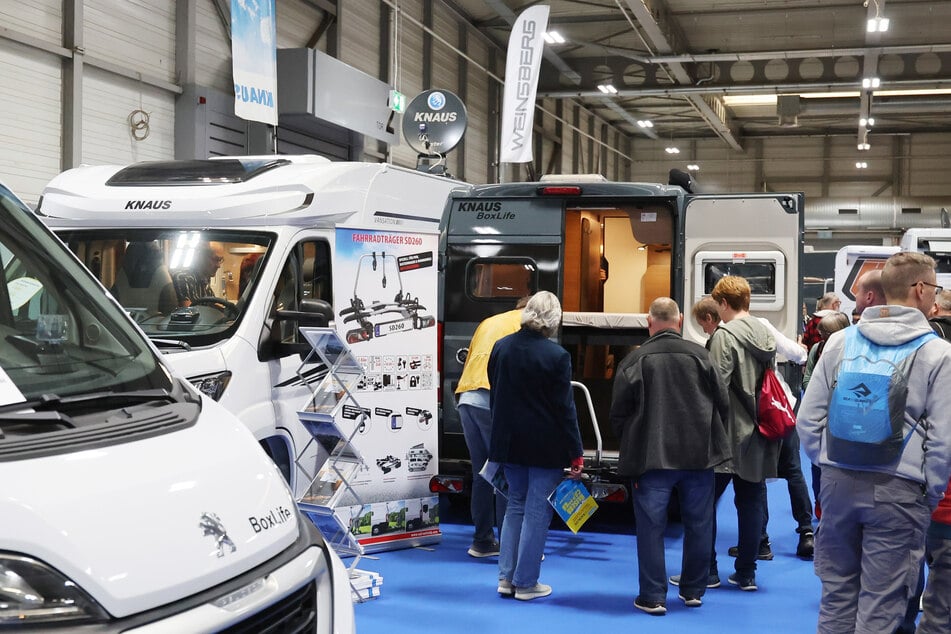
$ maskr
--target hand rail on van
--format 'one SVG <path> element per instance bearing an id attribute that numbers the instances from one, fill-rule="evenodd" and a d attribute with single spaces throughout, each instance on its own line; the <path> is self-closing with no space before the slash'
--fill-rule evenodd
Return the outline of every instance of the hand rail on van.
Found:
<path id="1" fill-rule="evenodd" d="M 582 383 L 577 381 L 571 381 L 571 387 L 581 389 L 584 394 L 589 413 L 592 423 L 596 440 L 596 449 L 595 454 L 596 466 L 600 466 L 602 457 L 602 439 L 595 411 L 593 406 L 593 402 L 588 388 Z"/>

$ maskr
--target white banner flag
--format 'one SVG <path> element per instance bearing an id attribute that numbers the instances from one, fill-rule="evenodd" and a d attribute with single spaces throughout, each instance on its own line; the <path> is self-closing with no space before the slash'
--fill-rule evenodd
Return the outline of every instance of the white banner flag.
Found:
<path id="1" fill-rule="evenodd" d="M 235 115 L 244 119 L 258 121 L 273 125 L 278 125 L 277 94 L 276 33 L 275 0 L 261 0 L 254 2 L 243 0 L 231 0 L 231 13 L 233 73 L 235 96 Z"/>
<path id="2" fill-rule="evenodd" d="M 500 162 L 523 163 L 532 161 L 532 130 L 539 72 L 550 6 L 537 5 L 522 12 L 515 21 L 508 44 L 503 105 L 500 150 Z"/>

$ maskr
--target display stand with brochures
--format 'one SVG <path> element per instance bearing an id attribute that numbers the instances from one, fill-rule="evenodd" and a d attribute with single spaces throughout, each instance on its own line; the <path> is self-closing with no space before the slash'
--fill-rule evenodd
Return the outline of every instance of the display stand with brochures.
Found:
<path id="1" fill-rule="evenodd" d="M 295 465 L 307 485 L 297 501 L 301 510 L 318 527 L 327 543 L 342 557 L 353 556 L 354 560 L 349 567 L 351 585 L 355 599 L 360 600 L 379 595 L 382 578 L 378 573 L 358 570 L 356 566 L 365 551 L 348 527 L 335 512 L 335 507 L 348 491 L 361 506 L 363 504 L 349 483 L 365 463 L 352 441 L 367 415 L 354 398 L 353 390 L 364 375 L 363 369 L 333 328 L 301 327 L 300 332 L 312 348 L 297 372 L 303 381 L 302 370 L 313 363 L 322 363 L 328 370 L 314 389 L 312 398 L 303 410 L 298 412 L 299 421 L 312 437 L 295 458 Z M 341 428 L 337 418 L 340 413 L 344 414 L 346 429 Z"/>

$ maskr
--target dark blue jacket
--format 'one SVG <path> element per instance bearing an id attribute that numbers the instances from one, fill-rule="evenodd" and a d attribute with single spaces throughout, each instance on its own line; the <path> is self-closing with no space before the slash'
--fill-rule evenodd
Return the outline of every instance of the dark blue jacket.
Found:
<path id="1" fill-rule="evenodd" d="M 494 346 L 488 364 L 492 426 L 489 455 L 490 461 L 538 467 L 560 468 L 569 466 L 572 460 L 581 456 L 583 452 L 571 386 L 571 364 L 569 352 L 535 331 L 524 329 L 501 339 Z"/>

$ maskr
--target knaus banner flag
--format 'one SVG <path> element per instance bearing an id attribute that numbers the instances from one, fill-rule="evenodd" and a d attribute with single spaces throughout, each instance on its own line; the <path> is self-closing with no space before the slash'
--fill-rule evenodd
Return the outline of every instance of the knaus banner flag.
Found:
<path id="1" fill-rule="evenodd" d="M 275 0 L 231 0 L 232 55 L 235 98 L 235 115 L 244 119 L 258 121 L 272 125 L 278 124 L 277 97 L 276 31 Z"/>
<path id="2" fill-rule="evenodd" d="M 550 7 L 546 5 L 537 5 L 523 11 L 516 20 L 511 31 L 507 54 L 503 105 L 500 156 L 500 162 L 523 163 L 532 161 L 532 130 L 539 72 Z"/>

